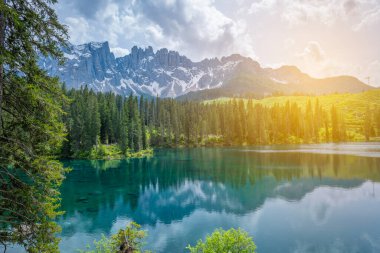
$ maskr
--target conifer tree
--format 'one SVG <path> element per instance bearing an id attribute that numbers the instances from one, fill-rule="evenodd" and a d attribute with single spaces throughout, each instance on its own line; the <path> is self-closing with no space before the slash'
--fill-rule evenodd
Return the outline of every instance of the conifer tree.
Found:
<path id="1" fill-rule="evenodd" d="M 368 140 L 369 142 L 371 135 L 372 137 L 373 130 L 372 113 L 369 107 L 370 106 L 367 106 L 364 118 L 363 126 L 364 134 L 367 142 Z"/>
<path id="2" fill-rule="evenodd" d="M 120 131 L 120 138 L 119 142 L 121 150 L 122 150 L 123 154 L 127 154 L 126 153 L 128 149 L 129 140 L 128 139 L 129 136 L 128 131 L 128 121 L 129 117 L 128 110 L 128 105 L 125 101 L 127 100 L 124 100 L 123 107 L 122 105 L 121 112 Z"/>
<path id="3" fill-rule="evenodd" d="M 375 114 L 375 120 L 377 128 L 377 136 L 380 136 L 380 106 L 378 106 L 376 111 Z"/>
<path id="4" fill-rule="evenodd" d="M 348 137 L 346 123 L 342 113 L 332 106 L 329 113 L 323 109 L 317 98 L 313 104 L 310 99 L 303 108 L 294 102 L 287 101 L 283 104 L 278 103 L 268 107 L 258 103 L 254 105 L 253 100 L 232 99 L 224 103 L 215 103 L 183 102 L 172 99 L 152 99 L 138 98 L 131 95 L 126 99 L 112 93 L 96 94 L 85 87 L 78 91 L 72 90 L 67 93 L 73 102 L 70 107 L 69 115 L 64 117 L 65 124 L 69 131 L 68 140 L 65 144 L 64 150 L 71 150 L 70 154 L 87 151 L 98 145 L 99 135 L 101 144 L 109 144 L 118 145 L 123 153 L 130 149 L 136 151 L 150 147 L 176 147 L 181 145 L 190 146 L 197 146 L 211 143 L 204 140 L 216 140 L 226 145 L 297 143 L 313 143 L 323 141 L 345 141 Z M 370 131 L 371 135 L 375 134 L 375 111 L 371 110 L 368 114 L 372 120 Z M 216 135 L 217 139 L 209 138 Z M 324 135 L 319 136 L 323 131 Z"/>
<path id="5" fill-rule="evenodd" d="M 333 105 L 332 104 L 331 111 L 331 115 L 332 133 L 332 140 L 333 142 L 337 142 L 340 141 L 340 133 L 338 117 L 338 113 L 336 107 Z"/>
<path id="6" fill-rule="evenodd" d="M 31 1 L 17 0 L 7 1 L 1 0 L 0 5 L 0 183 L 0 243 L 4 245 L 13 244 L 21 244 L 28 252 L 58 252 L 58 240 L 55 236 L 58 231 L 58 227 L 53 221 L 57 215 L 58 199 L 58 187 L 63 178 L 64 169 L 60 163 L 55 160 L 55 155 L 64 137 L 64 126 L 59 122 L 62 118 L 62 105 L 66 100 L 56 78 L 49 77 L 37 66 L 37 59 L 41 55 L 57 58 L 61 56 L 59 48 L 65 45 L 67 37 L 65 28 L 59 23 L 56 15 L 51 6 L 57 1 L 51 0 L 39 0 Z"/>

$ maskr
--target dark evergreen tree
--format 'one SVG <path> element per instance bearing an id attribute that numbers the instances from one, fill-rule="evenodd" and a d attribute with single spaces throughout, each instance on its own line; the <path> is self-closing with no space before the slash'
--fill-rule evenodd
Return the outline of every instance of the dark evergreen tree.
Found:
<path id="1" fill-rule="evenodd" d="M 364 118 L 363 127 L 363 131 L 367 142 L 368 141 L 369 141 L 371 136 L 374 134 L 373 122 L 372 117 L 372 113 L 369 106 L 367 106 Z"/>
<path id="2" fill-rule="evenodd" d="M 9 244 L 20 244 L 29 252 L 58 252 L 58 240 L 55 236 L 58 229 L 57 225 L 53 222 L 57 214 L 58 202 L 58 188 L 63 178 L 64 170 L 60 162 L 53 160 L 64 138 L 64 126 L 59 122 L 63 119 L 62 112 L 62 105 L 66 100 L 57 79 L 50 77 L 37 66 L 37 59 L 41 55 L 57 58 L 61 56 L 60 47 L 65 46 L 66 36 L 66 29 L 60 24 L 52 6 L 56 1 L 44 0 L 27 1 L 23 0 L 14 0 L 10 1 L 0 1 L 0 193 L 0 243 L 5 247 Z"/>
<path id="3" fill-rule="evenodd" d="M 336 107 L 333 105 L 332 104 L 331 110 L 331 114 L 332 132 L 332 140 L 333 142 L 337 142 L 340 141 L 340 132 L 338 118 L 338 113 Z"/>
<path id="4" fill-rule="evenodd" d="M 97 140 L 100 140 L 102 144 L 111 144 L 118 145 L 124 154 L 129 150 L 136 151 L 150 147 L 167 147 L 213 145 L 244 145 L 288 143 L 313 143 L 321 141 L 347 141 L 346 126 L 343 115 L 332 105 L 330 112 L 324 111 L 317 98 L 313 104 L 310 99 L 303 110 L 297 103 L 287 102 L 283 104 L 276 104 L 270 107 L 266 107 L 252 100 L 233 99 L 225 103 L 216 103 L 182 102 L 171 99 L 152 99 L 138 98 L 131 95 L 126 99 L 111 93 L 101 94 L 95 94 L 86 88 L 78 91 L 72 90 L 66 93 L 72 100 L 68 116 L 64 117 L 66 126 L 69 131 L 68 141 L 65 145 L 65 151 L 69 146 L 72 154 L 90 151 L 94 146 L 98 145 Z M 371 111 L 372 119 L 375 113 Z M 371 133 L 374 134 L 374 126 Z M 320 132 L 325 134 L 320 136 Z"/>

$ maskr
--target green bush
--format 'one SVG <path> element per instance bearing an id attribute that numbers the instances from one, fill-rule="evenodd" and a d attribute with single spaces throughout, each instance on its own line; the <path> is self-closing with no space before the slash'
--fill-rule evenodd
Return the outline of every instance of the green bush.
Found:
<path id="1" fill-rule="evenodd" d="M 248 234 L 248 233 L 241 229 L 230 229 L 226 231 L 221 229 L 217 229 L 212 234 L 207 236 L 204 242 L 200 239 L 194 247 L 189 245 L 187 248 L 191 253 L 255 253 L 256 247 L 252 239 Z M 125 229 L 121 229 L 115 234 L 108 238 L 103 235 L 99 241 L 95 241 L 91 251 L 89 245 L 87 251 L 79 250 L 80 253 L 120 253 L 128 252 L 139 253 L 143 252 L 147 253 L 151 251 L 142 251 L 142 249 L 146 235 L 145 231 L 140 229 L 140 225 L 134 222 L 129 223 Z"/>
<path id="2" fill-rule="evenodd" d="M 141 227 L 140 225 L 134 222 L 132 222 L 127 225 L 126 229 L 121 229 L 115 234 L 108 238 L 103 235 L 99 241 L 94 241 L 94 248 L 96 248 L 92 250 L 78 251 L 81 253 L 109 253 L 126 252 L 131 252 L 138 253 L 142 252 L 142 248 L 144 241 L 145 236 L 146 238 L 146 232 L 140 229 Z M 129 248 L 129 251 L 125 248 Z M 91 246 L 86 246 L 89 248 Z"/>
<path id="3" fill-rule="evenodd" d="M 111 144 L 107 145 L 102 144 L 95 146 L 95 145 L 92 147 L 90 151 L 83 151 L 75 153 L 72 157 L 73 158 L 97 160 L 97 159 L 104 160 L 120 159 L 129 158 L 134 158 L 149 157 L 153 155 L 153 149 L 149 148 L 142 150 L 138 151 L 134 151 L 130 149 L 126 150 L 125 155 L 118 144 Z"/>
<path id="4" fill-rule="evenodd" d="M 231 229 L 226 231 L 221 229 L 215 230 L 212 234 L 207 236 L 204 242 L 200 239 L 194 247 L 189 245 L 187 248 L 191 253 L 251 253 L 255 253 L 256 247 L 251 237 L 244 230 L 238 229 L 239 230 Z"/>
<path id="5" fill-rule="evenodd" d="M 95 148 L 94 156 L 97 157 L 103 157 L 107 156 L 107 151 L 105 147 L 105 146 L 100 144 L 99 147 Z M 94 148 L 93 149 L 94 151 Z"/>
<path id="6" fill-rule="evenodd" d="M 147 149 L 134 152 L 131 150 L 127 150 L 125 157 L 128 158 L 136 158 L 147 157 L 151 157 L 153 154 L 153 149 L 149 148 Z"/>

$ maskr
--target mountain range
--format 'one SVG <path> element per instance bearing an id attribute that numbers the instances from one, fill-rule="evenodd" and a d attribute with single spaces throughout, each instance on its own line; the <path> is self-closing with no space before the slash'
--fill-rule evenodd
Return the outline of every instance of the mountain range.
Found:
<path id="1" fill-rule="evenodd" d="M 111 51 L 108 42 L 93 42 L 80 45 L 70 45 L 62 50 L 66 62 L 60 66 L 56 60 L 46 56 L 39 59 L 39 64 L 50 76 L 56 76 L 70 88 L 78 89 L 85 85 L 96 91 L 103 92 L 113 92 L 125 96 L 131 94 L 139 96 L 164 97 L 187 99 L 205 99 L 221 97 L 246 96 L 263 96 L 275 93 L 291 94 L 295 93 L 318 94 L 341 93 L 356 93 L 374 88 L 351 76 L 341 76 L 318 79 L 303 73 L 295 66 L 283 66 L 279 68 L 262 68 L 259 63 L 248 57 L 236 54 L 220 58 L 205 59 L 199 62 L 195 62 L 177 52 L 164 48 L 154 51 L 152 47 L 142 48 L 135 46 L 131 49 L 130 53 L 122 57 L 115 57 Z"/>

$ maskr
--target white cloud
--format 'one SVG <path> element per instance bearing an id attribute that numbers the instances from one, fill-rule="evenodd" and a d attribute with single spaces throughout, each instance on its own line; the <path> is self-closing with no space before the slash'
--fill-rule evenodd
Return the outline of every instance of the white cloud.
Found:
<path id="1" fill-rule="evenodd" d="M 127 49 L 119 47 L 112 47 L 114 48 L 110 48 L 111 52 L 113 52 L 116 58 L 117 57 L 121 57 L 126 55 L 130 53 L 131 52 Z"/>
<path id="2" fill-rule="evenodd" d="M 291 24 L 305 24 L 311 21 L 318 21 L 326 25 L 330 25 L 336 21 L 336 19 L 342 16 L 342 9 L 341 0 L 312 0 L 308 1 L 294 0 L 292 1 L 287 1 L 287 3 L 284 7 L 285 12 L 283 13 L 282 18 L 289 22 Z"/>
<path id="3" fill-rule="evenodd" d="M 70 41 L 75 44 L 79 44 L 86 43 L 90 41 L 109 41 L 111 47 L 118 48 L 123 48 L 123 42 L 134 37 L 140 28 L 138 24 L 138 18 L 122 9 L 118 4 L 110 3 L 101 7 L 101 11 L 97 11 L 92 14 L 92 18 L 77 14 L 74 7 L 71 5 L 67 5 L 65 11 L 68 12 L 63 19 L 63 21 L 69 28 Z M 72 8 L 74 8 L 72 13 L 67 10 Z"/>
<path id="4" fill-rule="evenodd" d="M 216 8 L 213 1 L 209 0 L 181 0 L 171 1 L 169 5 L 162 0 L 151 2 L 147 1 L 137 6 L 137 12 L 147 20 L 149 20 L 151 25 L 150 32 L 154 38 L 158 39 L 157 44 L 162 44 L 169 42 L 177 48 L 173 48 L 183 52 L 192 54 L 198 59 L 205 57 L 210 57 L 223 55 L 237 52 L 254 56 L 253 44 L 250 35 L 247 33 L 245 21 L 241 20 L 234 20 L 228 17 Z"/>
<path id="5" fill-rule="evenodd" d="M 342 75 L 351 75 L 356 77 L 360 79 L 364 83 L 368 84 L 368 76 L 370 79 L 370 85 L 380 87 L 380 60 L 374 60 L 366 64 L 341 62 L 331 58 L 329 58 L 324 50 L 321 46 L 319 42 L 315 41 L 309 41 L 305 47 L 302 52 L 296 54 L 292 64 L 299 66 L 302 70 L 312 76 L 321 78 L 324 77 Z"/>
<path id="6" fill-rule="evenodd" d="M 94 40 L 99 41 L 107 40 L 113 48 L 131 48 L 134 44 L 142 47 L 150 45 L 157 49 L 162 47 L 166 47 L 189 55 L 197 60 L 207 57 L 212 57 L 235 53 L 239 53 L 254 57 L 253 43 L 251 37 L 247 31 L 247 26 L 244 20 L 233 20 L 217 9 L 213 0 L 166 0 L 148 1 L 108 0 L 107 4 L 99 3 L 98 8 L 93 10 L 91 14 L 82 10 L 83 5 L 76 2 L 68 2 L 61 4 L 58 10 L 63 20 L 70 28 L 71 42 L 78 44 Z M 88 6 L 92 3 L 88 1 Z"/>
<path id="7" fill-rule="evenodd" d="M 380 1 L 374 0 L 310 0 L 306 1 L 302 0 L 260 0 L 252 3 L 247 13 L 254 14 L 261 11 L 266 11 L 270 10 L 270 13 L 280 16 L 282 20 L 292 26 L 305 25 L 314 22 L 318 22 L 327 25 L 335 24 L 338 20 L 343 20 L 352 24 L 352 30 L 359 30 L 364 27 L 375 23 L 380 20 Z"/>
<path id="8" fill-rule="evenodd" d="M 94 40 L 90 32 L 90 26 L 86 19 L 82 17 L 75 17 L 77 18 L 72 17 L 68 17 L 65 19 L 65 23 L 69 28 L 69 32 L 71 41 L 79 44 L 85 42 Z"/>
<path id="9" fill-rule="evenodd" d="M 370 26 L 380 21 L 380 6 L 379 8 L 368 12 L 363 15 L 362 20 L 357 24 L 353 26 L 353 30 L 357 31 L 362 29 L 365 27 Z"/>
<path id="10" fill-rule="evenodd" d="M 322 47 L 319 42 L 315 41 L 309 41 L 305 47 L 302 52 L 296 54 L 293 64 L 300 67 L 303 71 L 311 75 L 311 76 L 321 78 L 321 77 L 341 75 L 347 75 L 352 74 L 354 68 L 355 67 L 344 63 L 338 62 L 328 57 L 325 51 Z"/>
<path id="11" fill-rule="evenodd" d="M 364 82 L 366 76 L 371 76 L 371 83 L 380 85 L 378 69 L 374 61 L 379 60 L 377 42 L 379 35 L 373 32 L 380 21 L 380 0 L 295 0 L 241 0 L 237 2 L 208 0 L 165 0 L 147 1 L 125 0 L 66 0 L 60 2 L 57 8 L 60 19 L 68 25 L 72 43 L 79 44 L 91 41 L 108 41 L 116 56 L 125 55 L 133 45 L 144 47 L 151 46 L 156 50 L 163 47 L 178 51 L 194 60 L 200 60 L 206 57 L 224 56 L 234 53 L 240 53 L 258 60 L 255 49 L 259 54 L 261 64 L 269 66 L 275 63 L 294 64 L 313 76 L 322 77 L 329 75 L 349 74 L 357 76 Z M 338 44 L 346 48 L 336 48 Z M 361 45 L 360 53 L 356 48 Z"/>
<path id="12" fill-rule="evenodd" d="M 276 0 L 258 0 L 253 2 L 248 10 L 249 14 L 256 13 L 263 10 L 267 10 L 271 8 L 276 4 Z"/>
<path id="13" fill-rule="evenodd" d="M 319 43 L 316 41 L 309 41 L 303 52 L 299 54 L 299 57 L 301 57 L 305 60 L 307 61 L 311 61 L 316 63 L 320 63 L 324 61 L 326 56 L 324 51 L 321 47 Z"/>

